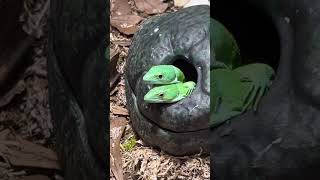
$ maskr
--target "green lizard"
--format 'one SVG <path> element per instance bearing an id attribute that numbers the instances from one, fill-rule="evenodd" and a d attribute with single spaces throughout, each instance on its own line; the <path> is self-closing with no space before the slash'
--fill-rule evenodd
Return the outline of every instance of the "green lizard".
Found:
<path id="1" fill-rule="evenodd" d="M 160 85 L 167 84 L 172 84 L 176 83 L 183 82 L 185 81 L 185 77 L 183 72 L 178 68 L 172 65 L 158 65 L 150 68 L 150 70 L 143 76 L 143 80 L 148 83 L 151 84 L 162 84 Z"/>
<path id="2" fill-rule="evenodd" d="M 211 99 L 211 104 L 210 127 L 214 127 L 238 115 L 251 108 L 255 111 L 261 98 L 270 86 L 272 82 L 271 79 L 275 73 L 273 69 L 268 65 L 259 63 L 245 65 L 238 67 L 241 63 L 240 51 L 232 35 L 222 24 L 215 20 L 211 19 L 210 27 L 212 32 L 211 37 L 211 43 L 214 50 L 215 58 L 216 62 L 211 62 L 210 84 L 212 93 L 210 97 Z"/>
<path id="3" fill-rule="evenodd" d="M 211 66 L 213 65 L 221 67 L 228 68 L 232 69 L 240 65 L 241 65 L 241 61 L 240 50 L 235 39 L 231 33 L 229 32 L 225 26 L 216 20 L 212 18 L 210 18 L 210 44 L 212 48 L 211 49 L 212 53 L 214 50 L 215 58 L 211 57 L 211 60 L 215 59 L 216 61 L 215 62 L 211 62 Z M 213 69 L 212 66 L 211 69 Z"/>
<path id="4" fill-rule="evenodd" d="M 210 97 L 211 109 L 210 126 L 214 127 L 229 119 L 242 113 L 247 110 L 250 106 L 251 102 L 249 100 L 251 89 L 251 84 L 249 80 L 245 78 L 241 78 L 240 73 L 227 69 L 216 69 L 210 72 L 210 86 L 212 93 Z"/>
<path id="5" fill-rule="evenodd" d="M 178 68 L 172 65 L 158 65 L 152 67 L 143 77 L 144 81 L 150 84 L 159 85 L 166 85 L 164 86 L 156 87 L 150 90 L 145 96 L 145 101 L 151 103 L 169 103 L 176 102 L 176 99 L 180 100 L 190 94 L 194 88 L 195 84 L 194 82 L 187 82 L 191 84 L 187 86 L 181 83 L 185 82 L 185 77 L 182 71 Z M 219 62 L 219 61 L 214 62 L 214 67 L 228 68 L 233 68 L 236 64 L 240 64 L 241 61 L 239 48 L 238 48 L 237 44 L 232 35 L 222 24 L 215 20 L 211 18 L 210 28 L 214 28 L 212 30 L 213 33 L 210 33 L 210 40 L 217 39 L 213 42 L 211 42 L 215 48 L 215 51 L 218 57 L 223 61 Z M 166 91 L 166 87 L 167 88 L 173 91 L 169 94 L 166 94 L 170 91 Z M 164 96 L 168 95 L 168 98 L 163 98 L 158 95 Z M 171 86 L 169 85 L 177 83 L 177 86 Z M 170 97 L 176 96 L 180 98 L 172 98 Z M 165 92 L 160 94 L 159 92 Z M 231 51 L 233 53 L 228 53 Z"/>
<path id="6" fill-rule="evenodd" d="M 190 81 L 189 82 L 181 83 L 183 82 L 178 83 L 160 86 L 152 88 L 144 97 L 144 101 L 148 102 L 149 103 L 173 103 L 179 101 L 188 96 L 189 96 L 195 87 L 196 85 L 194 82 Z"/>
<path id="7" fill-rule="evenodd" d="M 210 122 L 212 128 L 233 117 L 238 115 L 251 108 L 252 108 L 256 111 L 258 103 L 271 84 L 271 79 L 274 74 L 274 70 L 269 66 L 265 64 L 250 64 L 238 67 L 241 62 L 241 60 L 239 49 L 231 33 L 221 24 L 214 20 L 209 24 L 217 27 L 213 29 L 214 34 L 209 36 L 215 37 L 216 41 L 212 43 L 218 61 L 213 62 L 211 66 L 210 80 L 212 93 L 210 97 L 211 101 L 211 113 Z M 182 71 L 173 65 L 157 65 L 159 66 L 154 66 L 144 75 L 143 80 L 149 84 L 162 85 L 152 89 L 144 96 L 144 100 L 149 103 L 174 103 L 190 95 L 196 84 L 193 82 L 188 82 L 184 83 L 185 77 Z"/>
<path id="8" fill-rule="evenodd" d="M 183 72 L 178 68 L 172 65 L 158 65 L 150 68 L 148 72 L 143 76 L 143 80 L 149 84 L 160 85 L 152 89 L 144 96 L 144 100 L 149 103 L 173 103 L 181 100 L 186 97 L 190 95 L 196 85 L 193 81 L 185 82 L 185 77 Z"/>
<path id="9" fill-rule="evenodd" d="M 260 63 L 252 63 L 254 64 L 250 64 L 238 67 L 239 68 L 234 69 L 234 71 L 239 73 L 241 77 L 241 78 L 249 80 L 251 85 L 250 86 L 251 96 L 249 100 L 250 104 L 252 101 L 253 105 L 253 110 L 256 111 L 257 109 L 258 104 L 260 100 L 266 91 L 268 90 L 272 83 L 272 78 L 274 77 L 275 73 L 275 72 L 272 67 L 268 65 Z"/>
<path id="10" fill-rule="evenodd" d="M 215 69 L 211 71 L 210 76 L 210 84 L 212 93 L 210 97 L 211 107 L 210 127 L 215 127 L 220 124 L 244 112 L 249 109 L 256 111 L 259 102 L 261 98 L 270 86 L 272 82 L 271 79 L 274 75 L 274 70 L 270 66 L 263 64 L 255 63 L 257 64 L 252 64 L 241 66 L 233 70 L 227 69 Z"/>

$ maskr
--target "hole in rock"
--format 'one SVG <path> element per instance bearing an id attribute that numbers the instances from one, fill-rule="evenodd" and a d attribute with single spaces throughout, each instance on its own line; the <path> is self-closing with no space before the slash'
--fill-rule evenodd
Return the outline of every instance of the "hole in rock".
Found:
<path id="1" fill-rule="evenodd" d="M 189 63 L 187 60 L 187 58 L 181 55 L 177 55 L 179 56 L 175 56 L 173 61 L 172 65 L 176 66 L 178 68 L 184 73 L 186 81 L 192 81 L 196 83 L 197 83 L 197 77 L 198 79 L 197 71 L 193 64 Z"/>
<path id="2" fill-rule="evenodd" d="M 278 66 L 280 54 L 280 42 L 278 34 L 275 25 L 271 22 L 271 17 L 267 15 L 261 10 L 245 1 L 221 0 L 216 0 L 213 6 L 212 17 L 220 22 L 232 33 L 236 40 L 239 46 L 243 64 L 247 64 L 257 62 L 268 64 L 276 70 Z"/>

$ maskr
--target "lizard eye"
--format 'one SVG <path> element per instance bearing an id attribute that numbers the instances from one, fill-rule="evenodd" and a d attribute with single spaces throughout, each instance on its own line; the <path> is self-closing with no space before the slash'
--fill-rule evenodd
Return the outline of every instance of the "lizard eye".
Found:
<path id="1" fill-rule="evenodd" d="M 165 95 L 162 93 L 160 93 L 159 96 L 162 97 Z"/>
<path id="2" fill-rule="evenodd" d="M 159 77 L 157 78 L 162 79 L 163 75 L 162 76 L 161 74 L 157 76 Z"/>

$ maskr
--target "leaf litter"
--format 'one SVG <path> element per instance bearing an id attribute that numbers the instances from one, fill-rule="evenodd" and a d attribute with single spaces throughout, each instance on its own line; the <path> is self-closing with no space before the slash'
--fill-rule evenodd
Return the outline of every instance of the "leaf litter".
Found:
<path id="1" fill-rule="evenodd" d="M 193 179 L 198 180 L 206 180 L 210 179 L 210 161 L 209 156 L 204 157 L 200 154 L 191 156 L 179 157 L 171 156 L 144 144 L 142 140 L 133 132 L 131 125 L 130 118 L 126 109 L 126 102 L 124 80 L 124 68 L 130 44 L 134 33 L 130 34 L 126 33 L 122 30 L 111 24 L 110 39 L 110 48 L 114 51 L 119 53 L 116 67 L 113 66 L 120 75 L 120 80 L 114 87 L 110 89 L 110 124 L 112 125 L 114 121 L 126 119 L 127 122 L 121 137 L 119 146 L 120 156 L 114 155 L 112 156 L 118 158 L 114 161 L 122 161 L 122 169 L 117 172 L 123 172 L 123 178 L 129 180 L 134 179 L 149 180 L 153 179 L 168 180 L 174 180 L 178 179 L 185 180 Z M 125 13 L 137 15 L 144 18 L 140 22 L 135 25 L 139 29 L 139 23 L 141 23 L 152 16 L 149 15 L 160 15 L 167 12 L 173 12 L 178 10 L 173 1 L 169 1 L 165 3 L 161 1 L 135 0 L 111 0 L 114 2 L 111 5 L 111 9 L 121 9 L 121 7 L 112 7 L 113 6 L 123 6 L 121 11 Z M 116 180 L 121 180 L 111 174 L 109 179 Z M 177 3 L 182 6 L 188 2 L 186 1 L 181 1 Z M 162 6 L 157 6 L 155 10 L 152 9 L 156 3 L 160 4 Z M 130 6 L 131 10 L 128 10 L 128 3 Z"/>
<path id="2" fill-rule="evenodd" d="M 127 0 L 111 0 L 111 13 L 110 24 L 121 32 L 127 35 L 131 35 L 135 33 L 137 30 L 137 25 L 143 18 L 136 14 L 133 14 Z"/>
<path id="3" fill-rule="evenodd" d="M 61 171 L 57 155 L 53 149 L 54 139 L 52 132 L 52 128 L 51 118 L 49 113 L 48 96 L 47 67 L 47 56 L 46 52 L 47 46 L 47 20 L 49 8 L 49 0 L 23 0 L 23 9 L 19 20 L 22 25 L 22 29 L 29 35 L 37 39 L 32 46 L 33 51 L 32 56 L 33 63 L 25 71 L 15 85 L 0 98 L 0 179 L 19 180 L 50 180 L 48 179 L 62 180 Z"/>
<path id="4" fill-rule="evenodd" d="M 123 162 L 118 159 L 121 159 L 120 150 L 120 140 L 125 129 L 125 127 L 127 123 L 126 118 L 117 118 L 111 120 L 110 129 L 110 166 L 112 174 L 118 180 L 122 180 L 124 179 L 123 174 L 122 163 Z"/>
<path id="5" fill-rule="evenodd" d="M 155 14 L 164 13 L 167 8 L 168 8 L 169 4 L 164 2 L 161 0 L 134 0 L 136 6 L 140 11 L 145 12 L 145 13 L 150 15 Z"/>

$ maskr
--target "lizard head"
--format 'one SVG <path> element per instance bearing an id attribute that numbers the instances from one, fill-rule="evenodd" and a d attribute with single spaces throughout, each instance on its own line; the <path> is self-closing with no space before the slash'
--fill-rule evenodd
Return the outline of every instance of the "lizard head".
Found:
<path id="1" fill-rule="evenodd" d="M 144 97 L 144 101 L 148 102 L 149 103 L 171 103 L 176 102 L 176 100 L 179 96 L 179 91 L 177 87 L 177 84 L 173 84 L 169 85 L 166 85 L 152 88 Z"/>
<path id="2" fill-rule="evenodd" d="M 175 81 L 177 77 L 176 78 L 176 74 L 175 67 L 171 65 L 156 65 L 158 66 L 154 66 L 143 76 L 143 80 L 151 84 L 169 84 Z"/>

